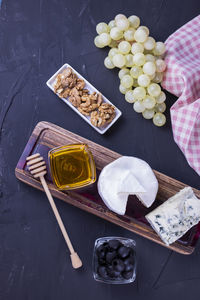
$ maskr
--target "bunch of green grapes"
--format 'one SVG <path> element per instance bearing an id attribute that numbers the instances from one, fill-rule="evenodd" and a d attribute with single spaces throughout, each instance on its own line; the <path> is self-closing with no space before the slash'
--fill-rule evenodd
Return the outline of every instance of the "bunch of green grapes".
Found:
<path id="1" fill-rule="evenodd" d="M 163 59 L 163 55 L 165 51 L 165 46 L 163 42 L 156 42 L 154 38 L 149 35 L 149 29 L 145 26 L 140 26 L 140 20 L 138 16 L 133 15 L 128 18 L 124 14 L 119 14 L 107 24 L 103 22 L 100 23 L 95 27 L 98 34 L 95 38 L 94 42 L 97 47 L 102 48 L 108 45 L 111 49 L 104 61 L 105 68 L 112 69 L 116 67 L 121 69 L 119 72 L 120 84 L 119 89 L 122 94 L 125 94 L 125 100 L 128 102 L 133 104 L 133 108 L 136 112 L 141 113 L 145 119 L 153 119 L 153 123 L 157 126 L 162 126 L 166 123 L 166 118 L 164 114 L 166 107 L 165 101 L 166 97 L 159 84 L 162 82 L 163 74 L 166 68 L 165 62 Z"/>

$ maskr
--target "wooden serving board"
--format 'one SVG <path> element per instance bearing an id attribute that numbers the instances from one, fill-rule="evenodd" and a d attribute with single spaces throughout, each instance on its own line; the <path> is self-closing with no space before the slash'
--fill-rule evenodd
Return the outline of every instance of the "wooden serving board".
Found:
<path id="1" fill-rule="evenodd" d="M 182 239 L 169 246 L 166 246 L 145 219 L 145 215 L 187 185 L 178 181 L 159 172 L 154 171 L 159 183 L 159 190 L 156 200 L 150 209 L 146 209 L 135 196 L 131 196 L 128 202 L 126 214 L 123 216 L 117 215 L 116 213 L 112 212 L 106 207 L 98 194 L 96 183 L 90 186 L 80 190 L 68 191 L 60 191 L 52 184 L 49 169 L 46 178 L 52 195 L 66 202 L 118 225 L 129 230 L 149 239 L 159 244 L 177 252 L 184 254 L 190 254 L 193 252 L 197 238 L 197 226 L 192 228 Z M 63 145 L 79 143 L 85 143 L 89 146 L 94 158 L 97 170 L 97 177 L 103 167 L 114 160 L 120 157 L 121 155 L 91 141 L 48 122 L 39 122 L 35 128 L 20 158 L 15 171 L 16 177 L 22 181 L 38 189 L 43 190 L 42 186 L 39 180 L 33 178 L 27 170 L 26 161 L 26 157 L 38 152 L 45 158 L 48 167 L 48 151 L 52 148 Z M 200 198 L 200 191 L 194 189 L 196 196 Z"/>

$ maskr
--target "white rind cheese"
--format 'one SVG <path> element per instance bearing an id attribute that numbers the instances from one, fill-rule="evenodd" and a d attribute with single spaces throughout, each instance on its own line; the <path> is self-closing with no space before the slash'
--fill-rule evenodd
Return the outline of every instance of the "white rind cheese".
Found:
<path id="1" fill-rule="evenodd" d="M 178 239 L 182 237 L 190 228 L 197 224 L 200 220 L 200 200 L 195 195 L 191 187 L 186 187 L 165 202 L 154 210 L 145 216 L 148 221 L 166 245 L 170 245 Z"/>
<path id="2" fill-rule="evenodd" d="M 147 207 L 150 207 L 154 201 L 156 197 L 158 189 L 158 182 L 150 166 L 144 161 L 135 157 L 122 156 L 111 163 L 105 166 L 101 172 L 98 181 L 98 192 L 102 199 L 109 209 L 113 211 L 118 214 L 123 215 L 125 214 L 129 195 L 136 195 L 141 202 Z"/>

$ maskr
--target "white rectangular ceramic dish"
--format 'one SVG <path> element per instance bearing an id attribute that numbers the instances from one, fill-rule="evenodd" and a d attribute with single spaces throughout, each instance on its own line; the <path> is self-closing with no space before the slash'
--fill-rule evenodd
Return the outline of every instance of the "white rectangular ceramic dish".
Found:
<path id="1" fill-rule="evenodd" d="M 85 116 L 79 112 L 77 108 L 72 105 L 67 99 L 58 97 L 61 99 L 77 113 L 82 118 L 91 126 L 98 132 L 101 134 L 104 134 L 117 120 L 122 114 L 120 110 L 114 105 L 115 106 L 116 115 L 115 116 L 113 120 L 108 124 L 101 128 L 96 127 L 90 123 L 90 117 Z M 85 88 L 88 89 L 92 94 L 92 92 L 101 93 L 91 84 L 82 76 L 74 69 L 68 64 L 64 64 L 46 83 L 49 88 L 54 92 L 54 88 L 56 77 L 58 74 L 63 72 L 65 68 L 70 67 L 72 70 L 79 78 L 84 80 L 85 82 Z M 103 102 L 108 103 L 113 105 L 104 95 L 103 96 L 102 94 Z"/>

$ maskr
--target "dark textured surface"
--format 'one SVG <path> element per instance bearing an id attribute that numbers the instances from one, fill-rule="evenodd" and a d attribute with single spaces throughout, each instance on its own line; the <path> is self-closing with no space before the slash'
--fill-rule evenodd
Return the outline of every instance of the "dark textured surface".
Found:
<path id="1" fill-rule="evenodd" d="M 0 300 L 25 300 L 102 299 L 106 300 L 117 299 L 184 299 L 199 300 L 200 288 L 200 243 L 198 243 L 195 253 L 190 256 L 184 256 L 172 252 L 158 245 L 69 205 L 57 200 L 56 203 L 76 248 L 82 258 L 84 265 L 83 270 L 73 271 L 69 259 L 69 254 L 44 194 L 29 187 L 15 179 L 14 168 L 31 132 L 38 121 L 47 120 L 123 154 L 136 156 L 145 159 L 153 168 L 199 189 L 199 177 L 188 165 L 184 157 L 174 142 L 168 115 L 168 122 L 166 128 L 157 128 L 133 112 L 131 105 L 125 103 L 123 96 L 118 92 L 118 83 L 117 72 L 104 69 L 103 62 L 107 50 L 96 49 L 93 44 L 96 23 L 103 20 L 110 21 L 117 13 L 122 12 L 128 15 L 135 14 L 140 16 L 143 24 L 149 26 L 152 36 L 160 40 L 164 40 L 177 29 L 200 12 L 200 0 L 168 1 L 153 0 L 127 1 L 111 1 L 23 0 L 2 0 L 1 4 L 0 17 L 0 177 Z M 70 64 L 122 110 L 123 116 L 105 136 L 101 136 L 55 96 L 45 85 L 46 80 L 65 62 Z M 96 283 L 92 278 L 91 260 L 94 241 L 97 237 L 113 235 L 134 238 L 137 244 L 138 269 L 136 283 L 124 286 L 113 286 Z M 169 94 L 167 100 L 168 108 L 177 99 Z"/>

